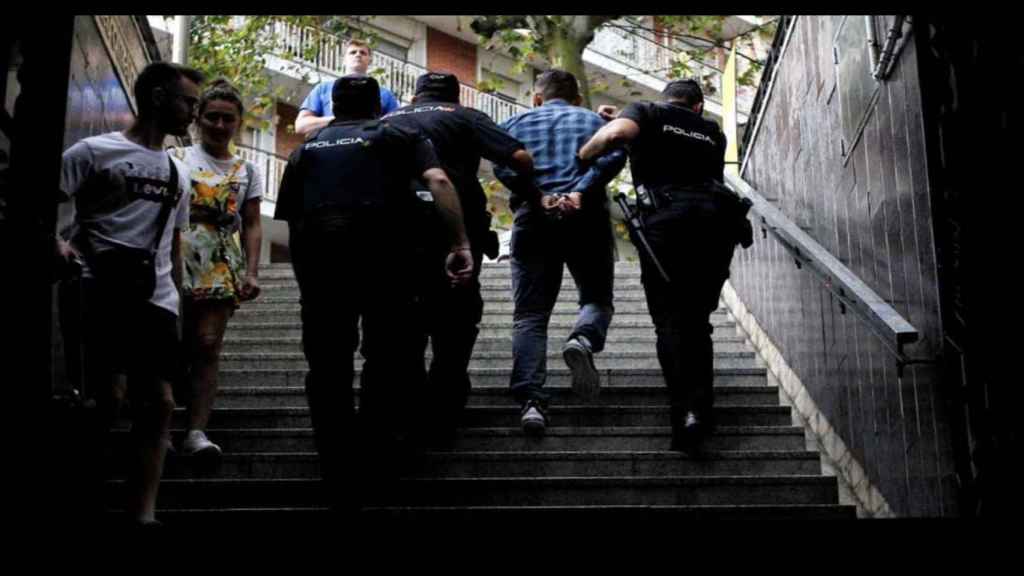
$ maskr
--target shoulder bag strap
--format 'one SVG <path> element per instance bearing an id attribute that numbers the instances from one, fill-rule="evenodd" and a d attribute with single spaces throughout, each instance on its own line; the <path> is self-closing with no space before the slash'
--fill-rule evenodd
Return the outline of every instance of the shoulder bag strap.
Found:
<path id="1" fill-rule="evenodd" d="M 174 200 L 168 201 L 165 200 L 162 204 L 161 211 L 157 221 L 157 229 L 152 250 L 156 252 L 160 244 L 163 235 L 163 231 L 172 208 L 178 202 Z M 170 177 L 168 181 L 168 191 L 172 190 L 179 191 L 179 177 L 177 169 L 173 160 L 170 154 L 168 154 L 168 159 L 170 170 Z"/>

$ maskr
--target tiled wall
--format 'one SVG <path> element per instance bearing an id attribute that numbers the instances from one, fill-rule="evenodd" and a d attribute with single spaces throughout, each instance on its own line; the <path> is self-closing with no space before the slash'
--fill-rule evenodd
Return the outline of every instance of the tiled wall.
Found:
<path id="1" fill-rule="evenodd" d="M 889 79 L 878 85 L 877 99 L 869 106 L 863 134 L 843 150 L 840 108 L 842 85 L 838 83 L 831 47 L 840 16 L 802 16 L 797 19 L 743 177 L 871 287 L 919 330 L 922 339 L 905 351 L 914 358 L 934 358 L 941 348 L 937 276 L 916 50 L 911 41 L 900 54 Z M 817 405 L 897 515 L 938 516 L 955 514 L 951 451 L 941 393 L 940 372 L 930 365 L 912 365 L 898 378 L 895 358 L 851 311 L 845 311 L 812 273 L 798 268 L 783 247 L 757 229 L 754 247 L 737 251 L 730 283 L 799 377 Z M 890 18 L 879 17 L 879 30 L 886 30 Z"/>

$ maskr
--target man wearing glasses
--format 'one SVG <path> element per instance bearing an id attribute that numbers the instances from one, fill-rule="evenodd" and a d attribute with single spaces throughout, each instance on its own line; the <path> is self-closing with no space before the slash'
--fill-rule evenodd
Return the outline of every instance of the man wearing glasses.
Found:
<path id="1" fill-rule="evenodd" d="M 141 71 L 133 88 L 139 116 L 127 130 L 84 138 L 63 153 L 60 202 L 74 200 L 75 219 L 57 242 L 61 257 L 78 260 L 82 268 L 82 319 L 85 393 L 95 398 L 97 416 L 91 431 L 95 434 L 96 462 L 103 462 L 108 433 L 126 398 L 131 400 L 133 422 L 131 431 L 132 463 L 128 468 L 127 521 L 141 525 L 157 524 L 154 514 L 174 403 L 171 385 L 181 369 L 177 321 L 181 276 L 180 231 L 189 221 L 188 169 L 164 150 L 167 135 L 184 136 L 195 117 L 203 75 L 195 70 L 164 62 L 153 62 Z M 96 466 L 96 485 L 101 488 L 105 473 L 104 466 Z"/>

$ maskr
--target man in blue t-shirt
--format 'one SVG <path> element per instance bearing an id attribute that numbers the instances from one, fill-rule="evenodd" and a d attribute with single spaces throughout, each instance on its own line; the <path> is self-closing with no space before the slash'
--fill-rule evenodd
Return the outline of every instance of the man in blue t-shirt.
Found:
<path id="1" fill-rule="evenodd" d="M 332 112 L 332 91 L 335 81 L 329 80 L 317 84 L 310 92 L 301 105 L 294 126 L 296 132 L 303 135 L 307 135 L 316 130 L 325 126 L 334 119 Z M 346 43 L 344 58 L 344 64 L 346 75 L 357 74 L 366 76 L 371 60 L 371 48 L 364 42 L 353 38 Z M 399 102 L 392 92 L 382 86 L 380 88 L 381 108 L 382 116 L 399 108 Z"/>

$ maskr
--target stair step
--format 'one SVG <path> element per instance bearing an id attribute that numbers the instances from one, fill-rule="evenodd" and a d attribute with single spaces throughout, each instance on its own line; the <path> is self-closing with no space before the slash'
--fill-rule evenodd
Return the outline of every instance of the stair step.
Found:
<path id="1" fill-rule="evenodd" d="M 223 349 L 224 353 L 239 354 L 243 353 L 302 352 L 301 337 L 283 338 L 241 337 L 225 338 Z M 607 340 L 605 350 L 610 351 L 629 352 L 633 353 L 644 352 L 651 354 L 656 354 L 656 342 L 653 336 L 641 338 Z M 478 339 L 474 347 L 474 353 L 489 353 L 500 352 L 512 355 L 512 338 L 489 338 Z M 753 350 L 743 338 L 736 336 L 724 336 L 713 341 L 715 351 L 725 353 L 748 353 L 753 354 Z M 550 338 L 548 342 L 548 350 L 559 352 L 564 343 L 564 339 Z M 428 345 L 427 352 L 432 351 Z"/>
<path id="2" fill-rule="evenodd" d="M 555 405 L 548 410 L 549 426 L 593 427 L 656 426 L 670 426 L 669 406 L 559 406 Z M 211 432 L 219 428 L 299 428 L 312 426 L 309 407 L 249 408 L 226 408 L 218 407 L 213 409 L 208 423 Z M 778 406 L 719 406 L 714 407 L 713 412 L 719 425 L 782 426 L 792 423 L 790 408 Z M 460 425 L 464 428 L 499 427 L 519 426 L 520 412 L 517 406 L 468 406 L 461 416 Z M 177 408 L 172 418 L 172 426 L 183 427 L 187 424 L 185 408 Z"/>
<path id="3" fill-rule="evenodd" d="M 256 304 L 271 299 L 278 299 L 285 298 L 297 302 L 300 294 L 297 283 L 292 282 L 268 281 L 261 277 L 261 295 L 250 304 Z M 481 296 L 485 302 L 496 302 L 513 301 L 511 282 L 504 283 L 489 282 L 481 285 Z M 626 286 L 613 286 L 613 293 L 614 303 L 622 300 L 645 300 L 646 297 L 641 284 Z M 557 297 L 557 302 L 577 302 L 578 294 L 574 284 L 564 284 Z"/>
<path id="4" fill-rule="evenodd" d="M 307 361 L 302 353 L 248 353 L 244 354 L 222 353 L 220 361 L 221 369 L 303 369 L 307 367 Z M 598 371 L 613 369 L 659 369 L 660 365 L 656 356 L 646 353 L 624 353 L 612 351 L 606 351 L 594 356 L 594 363 Z M 753 352 L 745 352 L 730 354 L 716 352 L 714 358 L 714 369 L 733 368 L 758 368 L 758 361 Z M 489 353 L 474 353 L 469 365 L 470 369 L 512 369 L 512 354 Z M 564 366 L 560 351 L 549 351 L 548 358 L 549 368 L 554 363 Z M 362 367 L 363 359 L 357 355 L 354 360 L 355 367 Z M 430 355 L 425 358 L 429 363 Z"/>
<path id="5" fill-rule="evenodd" d="M 247 308 L 280 306 L 291 307 L 298 306 L 300 302 L 299 294 L 281 294 L 274 291 L 265 291 L 261 290 L 261 295 L 255 300 L 246 303 Z M 512 303 L 511 293 L 508 288 L 482 290 L 483 295 L 494 295 L 493 299 L 484 298 L 485 304 L 497 306 L 508 305 Z M 620 303 L 646 303 L 646 298 L 643 292 L 639 290 L 632 290 L 625 294 L 616 293 L 613 303 L 618 312 Z M 556 304 L 558 308 L 578 308 L 578 297 L 575 291 L 569 292 L 563 291 L 559 294 Z"/>
<path id="6" fill-rule="evenodd" d="M 222 388 L 239 385 L 256 387 L 273 386 L 303 386 L 307 368 L 304 363 L 301 367 L 277 369 L 229 368 L 222 366 L 219 372 L 219 383 Z M 612 368 L 600 371 L 601 389 L 622 385 L 664 386 L 664 380 L 659 368 L 642 369 Z M 714 386 L 746 385 L 765 386 L 767 371 L 764 367 L 726 368 L 716 366 L 714 373 Z M 470 366 L 468 373 L 473 387 L 508 387 L 511 373 L 511 362 L 501 368 L 482 368 Z M 549 363 L 545 387 L 568 387 L 571 381 L 570 373 L 563 361 Z M 358 386 L 362 366 L 356 366 L 355 381 L 354 385 Z"/>
<path id="7" fill-rule="evenodd" d="M 224 340 L 229 341 L 238 337 L 301 338 L 302 334 L 300 321 L 297 317 L 273 321 L 261 318 L 249 318 L 241 322 L 229 321 Z M 648 316 L 645 320 L 616 317 L 609 328 L 607 338 L 612 342 L 623 339 L 649 337 L 654 335 L 654 329 Z M 487 318 L 479 324 L 479 338 L 512 339 L 512 323 L 510 319 L 500 321 Z M 553 321 L 549 327 L 549 338 L 564 343 L 575 323 L 575 318 L 564 318 L 553 317 Z M 735 337 L 737 328 L 734 320 L 712 317 L 711 323 L 714 328 L 712 339 L 715 343 L 722 337 Z"/>
<path id="8" fill-rule="evenodd" d="M 656 505 L 560 506 L 511 506 L 372 508 L 364 510 L 360 521 L 380 517 L 386 521 L 400 520 L 404 522 L 422 520 L 431 522 L 459 520 L 477 522 L 494 521 L 515 523 L 540 520 L 547 524 L 559 518 L 571 521 L 575 525 L 588 521 L 599 522 L 606 525 L 628 525 L 632 523 L 653 521 L 658 522 L 744 520 L 856 520 L 856 507 L 831 504 L 800 504 L 780 505 L 762 504 L 758 505 L 694 505 L 690 506 Z"/>
<path id="9" fill-rule="evenodd" d="M 512 286 L 510 275 L 482 275 L 479 280 L 482 290 L 495 289 L 506 290 L 510 295 Z M 643 286 L 639 274 L 616 274 L 613 283 L 613 293 L 623 290 L 642 290 Z M 279 276 L 269 277 L 261 271 L 260 276 L 260 284 L 262 289 L 265 285 L 269 290 L 276 290 L 284 288 L 297 288 L 297 283 L 293 277 Z M 576 286 L 571 276 L 563 276 L 563 281 L 559 291 L 576 293 Z"/>
<path id="10" fill-rule="evenodd" d="M 545 451 L 660 451 L 668 449 L 670 442 L 670 430 L 668 426 L 642 427 L 578 428 L 552 426 L 542 438 L 526 437 L 520 428 L 471 428 L 458 430 L 452 446 L 438 450 L 447 452 L 512 451 L 536 452 Z M 315 452 L 312 428 L 292 428 L 254 429 L 209 429 L 207 435 L 227 453 Z M 748 451 L 777 450 L 793 451 L 806 449 L 803 428 L 792 426 L 723 426 L 718 427 L 705 441 L 704 446 L 707 450 L 744 450 Z M 120 452 L 130 440 L 128 432 L 117 430 L 112 433 L 113 443 Z M 178 439 L 185 432 L 178 427 L 171 432 Z"/>
<path id="11" fill-rule="evenodd" d="M 307 406 L 304 386 L 253 386 L 227 385 L 222 383 L 217 395 L 216 406 L 223 408 L 261 408 L 299 406 Z M 652 385 L 603 386 L 596 402 L 601 405 L 667 405 L 669 401 L 668 389 L 662 384 Z M 775 387 L 759 386 L 715 386 L 716 403 L 723 405 L 744 406 L 778 406 L 778 391 Z M 468 405 L 498 405 L 519 406 L 510 394 L 507 384 L 503 386 L 488 387 L 474 386 L 468 398 Z M 571 387 L 563 385 L 558 386 L 546 385 L 545 390 L 552 396 L 551 405 L 570 404 L 576 402 Z M 358 399 L 359 391 L 358 386 L 354 391 Z"/>
<path id="12" fill-rule="evenodd" d="M 260 279 L 264 280 L 280 278 L 294 278 L 293 270 L 290 263 L 277 263 L 269 265 L 260 265 Z M 485 263 L 481 265 L 480 274 L 481 278 L 508 277 L 511 273 L 511 266 L 507 263 Z M 619 261 L 615 263 L 614 269 L 615 277 L 639 275 L 640 271 L 639 263 Z M 563 277 L 571 281 L 571 276 L 567 269 L 563 269 Z"/>
<path id="13" fill-rule="evenodd" d="M 811 475 L 751 476 L 602 477 L 492 478 L 404 478 L 368 496 L 369 506 L 483 506 L 650 505 L 800 504 L 829 504 L 837 501 L 838 491 L 836 478 Z M 265 506 L 316 506 L 324 503 L 324 485 L 319 479 L 166 479 L 161 484 L 159 499 L 161 508 L 192 508 Z M 119 505 L 124 492 L 124 481 L 112 480 L 107 483 L 106 497 L 109 504 Z"/>
<path id="14" fill-rule="evenodd" d="M 695 459 L 670 451 L 632 452 L 570 452 L 429 452 L 423 455 L 410 477 L 469 477 L 622 476 L 704 476 L 811 475 L 821 473 L 820 459 L 817 453 L 804 451 L 713 451 Z M 211 477 L 223 479 L 239 478 L 260 479 L 291 478 L 317 479 L 321 473 L 318 456 L 315 452 L 284 453 L 224 454 L 218 466 L 211 467 L 208 462 L 184 456 L 169 457 L 164 467 L 164 478 L 194 478 Z M 120 458 L 114 462 L 118 478 L 123 478 L 128 459 Z"/>
<path id="15" fill-rule="evenodd" d="M 267 309 L 244 305 L 234 313 L 229 325 L 259 322 L 291 322 L 300 323 L 302 309 L 296 304 L 280 304 Z M 620 324 L 624 326 L 648 326 L 653 333 L 653 324 L 645 306 L 634 305 L 617 307 L 610 326 Z M 511 328 L 513 320 L 512 307 L 508 305 L 485 303 L 481 324 L 498 325 Z M 549 327 L 574 326 L 578 315 L 578 306 L 574 303 L 558 304 L 552 311 Z M 710 321 L 713 326 L 735 326 L 735 323 L 725 311 L 717 311 L 710 314 Z"/>
<path id="16" fill-rule="evenodd" d="M 298 296 L 285 298 L 261 298 L 245 304 L 239 311 L 243 310 L 252 313 L 300 310 Z M 615 297 L 614 304 L 614 311 L 616 315 L 627 314 L 648 314 L 646 300 L 633 298 L 629 299 Z M 485 314 L 506 314 L 511 315 L 514 309 L 514 304 L 511 299 L 496 301 L 485 301 L 483 310 Z M 577 313 L 579 309 L 578 303 L 574 299 L 570 301 L 557 301 L 553 309 L 553 314 L 564 314 Z"/>
<path id="17" fill-rule="evenodd" d="M 801 521 L 806 520 L 856 520 L 856 507 L 831 504 L 765 505 L 646 506 L 553 506 L 475 507 L 389 507 L 368 508 L 361 513 L 358 522 L 368 528 L 380 523 L 382 528 L 393 529 L 397 519 L 405 526 L 422 521 L 435 528 L 440 522 L 472 522 L 477 526 L 487 522 L 494 522 L 504 526 L 539 520 L 549 526 L 561 519 L 573 527 L 583 522 L 623 526 L 641 522 L 681 522 L 735 520 Z M 204 530 L 244 526 L 248 529 L 266 528 L 279 531 L 294 528 L 308 530 L 310 526 L 335 526 L 338 518 L 323 507 L 281 507 L 277 508 L 234 508 L 158 510 L 158 517 L 169 527 L 202 526 Z"/>

